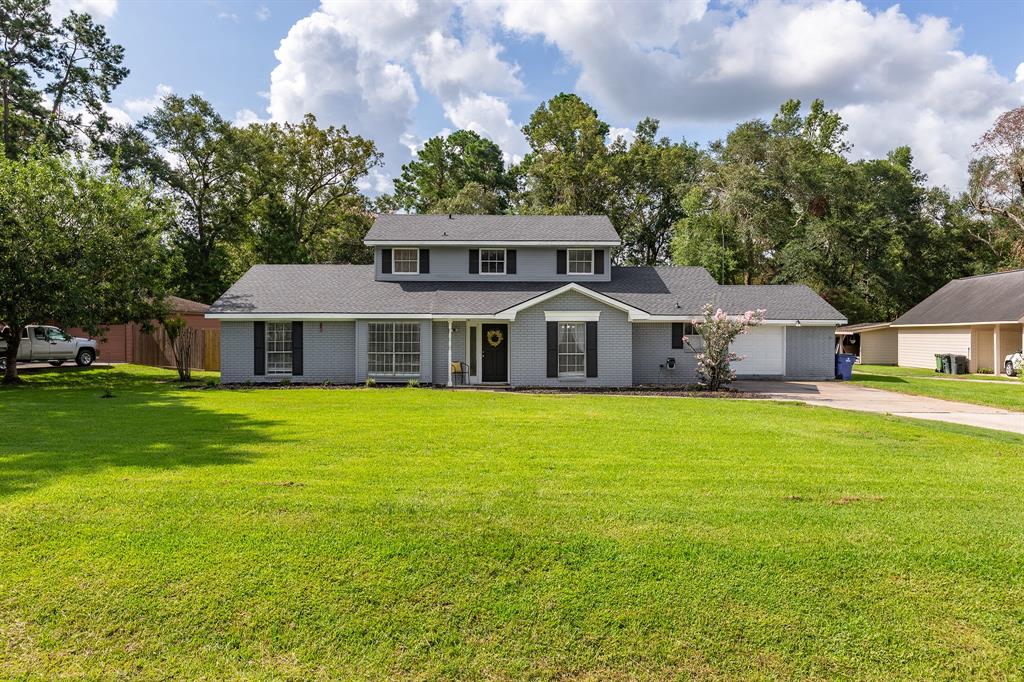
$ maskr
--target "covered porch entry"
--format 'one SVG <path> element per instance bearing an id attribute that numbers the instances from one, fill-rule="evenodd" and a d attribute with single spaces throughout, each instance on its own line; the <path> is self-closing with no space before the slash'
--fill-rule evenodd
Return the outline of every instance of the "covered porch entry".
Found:
<path id="1" fill-rule="evenodd" d="M 510 343 L 511 325 L 508 320 L 480 319 L 451 319 L 439 323 L 441 330 L 435 329 L 434 337 L 440 349 L 444 370 L 439 373 L 435 363 L 435 381 L 446 376 L 445 386 L 452 387 L 479 385 L 488 386 L 508 385 L 510 376 Z"/>

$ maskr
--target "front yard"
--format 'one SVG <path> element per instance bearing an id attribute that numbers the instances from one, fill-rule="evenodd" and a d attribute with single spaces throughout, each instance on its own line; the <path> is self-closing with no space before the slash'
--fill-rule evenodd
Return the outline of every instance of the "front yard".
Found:
<path id="1" fill-rule="evenodd" d="M 424 389 L 183 390 L 165 382 L 168 371 L 128 368 L 32 376 L 32 385 L 0 392 L 0 677 L 287 678 L 537 678 L 794 677 L 893 678 L 1020 677 L 1024 669 L 1024 438 L 1001 433 L 782 403 L 647 397 L 462 393 Z"/>
<path id="2" fill-rule="evenodd" d="M 967 375 L 956 375 L 936 374 L 934 370 L 875 365 L 854 365 L 852 380 L 871 387 L 903 393 L 971 403 L 1024 412 L 1024 381 L 1009 377 L 977 374 Z"/>

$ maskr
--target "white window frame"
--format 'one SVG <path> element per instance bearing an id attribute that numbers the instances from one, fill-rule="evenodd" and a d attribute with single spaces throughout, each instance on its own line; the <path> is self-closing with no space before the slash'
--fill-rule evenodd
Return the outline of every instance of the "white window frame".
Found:
<path id="1" fill-rule="evenodd" d="M 581 379 L 586 377 L 586 321 L 559 321 L 557 328 L 557 362 L 558 370 L 557 374 L 559 379 Z M 575 329 L 576 347 L 582 350 L 572 352 L 564 351 L 562 347 L 563 329 L 571 324 Z M 568 356 L 579 359 L 579 369 L 563 370 L 563 356 Z"/>
<path id="2" fill-rule="evenodd" d="M 399 275 L 418 275 L 420 266 L 420 250 L 417 248 L 394 248 L 391 253 L 392 261 L 391 268 L 392 274 Z M 414 263 L 415 267 L 415 271 L 399 271 L 397 267 L 397 255 L 400 251 L 404 252 L 411 251 L 415 253 Z"/>
<path id="3" fill-rule="evenodd" d="M 684 345 L 684 352 L 702 352 L 704 348 L 703 337 L 699 334 L 696 323 L 692 322 L 683 322 L 683 336 L 688 338 L 689 343 Z M 686 331 L 689 326 L 690 332 Z"/>
<path id="4" fill-rule="evenodd" d="M 375 376 L 402 377 L 415 377 L 420 375 L 422 367 L 422 331 L 419 322 L 402 322 L 379 321 L 367 323 L 367 374 Z M 416 339 L 416 348 L 415 352 L 405 349 L 399 351 L 397 346 L 396 335 L 399 331 L 403 333 L 408 333 L 414 330 Z M 385 349 L 375 351 L 373 345 L 374 327 L 380 327 L 385 335 Z M 415 370 L 396 371 L 400 364 L 408 365 L 410 356 L 415 356 Z M 375 360 L 386 360 L 383 364 L 384 369 L 375 369 Z M 404 362 L 400 363 L 399 356 L 404 357 Z M 390 340 L 390 349 L 386 347 Z"/>
<path id="5" fill-rule="evenodd" d="M 566 272 L 570 275 L 590 275 L 594 274 L 595 265 L 594 261 L 595 257 L 594 249 L 580 248 L 569 248 L 566 253 Z M 574 271 L 572 266 L 573 262 L 572 256 L 573 252 L 589 252 L 590 256 L 590 264 L 589 271 Z"/>
<path id="6" fill-rule="evenodd" d="M 287 376 L 292 374 L 293 360 L 292 322 L 265 322 L 265 375 Z M 272 335 L 275 332 L 286 334 L 287 341 L 276 339 L 272 341 Z M 272 344 L 282 343 L 287 345 L 287 350 L 273 349 Z M 287 356 L 286 370 L 279 357 L 272 362 L 272 356 Z"/>
<path id="7" fill-rule="evenodd" d="M 482 275 L 505 275 L 507 272 L 507 249 L 501 248 L 481 248 L 478 253 L 478 272 Z M 485 272 L 484 265 L 484 254 L 488 252 L 501 252 L 501 272 Z M 497 261 L 488 261 L 492 263 Z"/>

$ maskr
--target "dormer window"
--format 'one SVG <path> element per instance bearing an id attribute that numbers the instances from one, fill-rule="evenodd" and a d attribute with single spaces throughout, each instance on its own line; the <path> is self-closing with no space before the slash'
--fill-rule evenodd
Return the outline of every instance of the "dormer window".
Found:
<path id="1" fill-rule="evenodd" d="M 506 274 L 506 249 L 480 249 L 480 261 L 479 272 L 482 274 Z"/>
<path id="2" fill-rule="evenodd" d="M 392 250 L 392 272 L 395 274 L 419 274 L 419 250 L 415 248 L 397 248 Z"/>
<path id="3" fill-rule="evenodd" d="M 569 274 L 575 274 L 590 275 L 594 273 L 594 249 L 568 249 L 567 256 Z"/>

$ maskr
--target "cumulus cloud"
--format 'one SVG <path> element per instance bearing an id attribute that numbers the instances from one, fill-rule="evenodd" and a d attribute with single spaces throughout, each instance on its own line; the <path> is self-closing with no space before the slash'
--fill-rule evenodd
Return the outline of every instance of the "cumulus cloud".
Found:
<path id="1" fill-rule="evenodd" d="M 52 0 L 49 9 L 51 16 L 55 22 L 61 20 L 72 11 L 90 14 L 95 20 L 100 21 L 110 19 L 115 15 L 118 4 L 117 0 Z"/>
<path id="2" fill-rule="evenodd" d="M 136 119 L 141 118 L 153 112 L 165 97 L 173 93 L 173 87 L 163 84 L 158 84 L 152 96 L 140 98 L 129 98 L 124 100 L 123 107 L 126 112 Z"/>
<path id="3" fill-rule="evenodd" d="M 507 102 L 487 94 L 480 94 L 475 96 L 461 96 L 458 101 L 444 104 L 445 115 L 457 128 L 471 130 L 494 141 L 503 149 L 506 163 L 517 163 L 529 149 L 519 125 L 513 122 Z"/>

